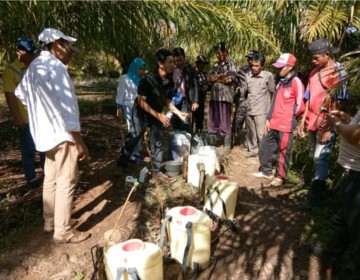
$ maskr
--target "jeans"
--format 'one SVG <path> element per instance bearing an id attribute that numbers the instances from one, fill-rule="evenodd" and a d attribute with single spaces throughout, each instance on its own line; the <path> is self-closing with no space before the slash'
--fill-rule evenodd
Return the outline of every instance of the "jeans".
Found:
<path id="1" fill-rule="evenodd" d="M 330 154 L 336 138 L 335 132 L 331 131 L 330 137 L 326 144 L 322 144 L 318 143 L 317 139 L 318 133 L 317 131 L 308 131 L 310 149 L 313 154 L 315 166 L 315 171 L 314 180 L 318 180 L 325 181 L 328 176 L 329 168 L 329 162 Z"/>
<path id="2" fill-rule="evenodd" d="M 36 151 L 34 142 L 31 134 L 29 125 L 27 124 L 24 128 L 20 128 L 19 131 L 20 147 L 21 149 L 22 163 L 27 183 L 29 183 L 37 179 L 36 171 L 35 160 Z M 41 152 L 39 153 L 40 157 L 40 163 L 42 170 L 44 170 L 45 154 L 46 153 Z"/>
<path id="3" fill-rule="evenodd" d="M 157 172 L 160 171 L 161 166 L 163 159 L 163 151 L 164 151 L 162 142 L 163 134 L 163 126 L 159 121 L 155 120 L 149 121 L 147 116 L 143 116 L 144 112 L 140 112 L 135 109 L 132 113 L 132 123 L 129 131 L 125 138 L 125 141 L 121 151 L 120 157 L 117 162 L 118 167 L 126 168 L 130 157 L 133 153 L 134 149 L 139 141 L 142 137 L 147 127 L 151 128 L 150 129 L 150 144 L 151 154 L 153 166 L 153 172 Z"/>

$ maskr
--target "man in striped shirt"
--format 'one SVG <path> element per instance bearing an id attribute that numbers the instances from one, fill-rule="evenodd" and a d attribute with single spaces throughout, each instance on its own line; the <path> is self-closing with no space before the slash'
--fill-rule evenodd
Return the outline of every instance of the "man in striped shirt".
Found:
<path id="1" fill-rule="evenodd" d="M 348 248 L 351 243 L 353 245 L 354 263 L 351 280 L 360 279 L 360 109 L 352 119 L 349 115 L 341 111 L 333 111 L 328 115 L 327 122 L 331 127 L 340 137 L 340 144 L 338 162 L 343 168 L 344 172 L 340 182 L 341 194 L 341 208 L 333 223 L 333 234 L 326 245 L 324 250 L 318 254 L 314 253 L 314 257 L 321 258 L 322 268 L 330 272 L 335 263 Z"/>

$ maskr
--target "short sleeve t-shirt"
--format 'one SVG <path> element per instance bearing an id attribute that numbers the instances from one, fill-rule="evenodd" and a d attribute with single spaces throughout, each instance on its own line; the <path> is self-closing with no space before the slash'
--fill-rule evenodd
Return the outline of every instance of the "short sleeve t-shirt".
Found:
<path id="1" fill-rule="evenodd" d="M 341 79 L 341 71 L 338 70 L 339 64 L 335 63 L 335 64 L 325 69 L 320 70 L 317 66 L 311 73 L 310 72 L 308 85 L 304 97 L 309 103 L 308 108 L 308 113 L 306 117 L 307 128 L 313 131 L 317 131 L 323 119 L 323 114 L 320 114 L 320 110 L 324 103 L 330 104 L 330 100 L 349 100 L 350 94 L 347 87 L 341 87 L 331 98 L 328 103 L 326 100 L 330 98 L 330 96 L 326 89 L 331 89 L 339 83 Z"/>
<path id="2" fill-rule="evenodd" d="M 25 66 L 20 62 L 16 60 L 16 61 L 12 63 L 7 67 L 4 69 L 3 76 L 3 84 L 4 92 L 8 92 L 9 93 L 14 94 L 15 90 L 21 79 L 26 70 Z M 29 123 L 27 111 L 25 106 L 17 99 L 17 108 L 21 117 L 25 123 Z"/>
<path id="3" fill-rule="evenodd" d="M 162 79 L 157 72 L 150 72 L 144 76 L 141 80 L 138 87 L 138 94 L 146 97 L 146 101 L 155 111 L 159 113 L 163 111 L 165 104 L 166 99 L 171 100 L 174 84 L 171 78 L 167 77 L 166 79 Z M 139 107 L 137 102 L 135 102 L 135 105 L 140 112 L 144 113 L 144 116 L 147 116 L 149 121 L 155 120 L 155 118 L 149 114 L 144 111 Z"/>

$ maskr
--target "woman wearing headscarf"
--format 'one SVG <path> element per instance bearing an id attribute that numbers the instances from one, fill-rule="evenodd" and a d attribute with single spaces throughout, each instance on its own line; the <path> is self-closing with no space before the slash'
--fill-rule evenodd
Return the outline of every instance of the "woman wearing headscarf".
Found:
<path id="1" fill-rule="evenodd" d="M 145 68 L 146 66 L 145 61 L 141 58 L 135 58 L 130 65 L 127 73 L 121 76 L 117 90 L 116 100 L 117 106 L 117 116 L 121 118 L 124 117 L 126 121 L 128 130 L 129 132 L 131 124 L 132 109 L 134 102 L 138 94 L 138 85 L 141 79 L 145 72 Z M 142 160 L 139 153 L 141 149 L 141 138 L 135 148 L 130 158 L 130 162 L 138 163 Z"/>

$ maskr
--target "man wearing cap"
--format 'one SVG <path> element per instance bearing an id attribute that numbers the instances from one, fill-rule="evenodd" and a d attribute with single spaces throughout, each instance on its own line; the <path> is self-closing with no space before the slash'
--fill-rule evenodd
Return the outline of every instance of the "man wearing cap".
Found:
<path id="1" fill-rule="evenodd" d="M 195 62 L 195 69 L 197 74 L 199 94 L 198 102 L 199 106 L 197 110 L 193 113 L 195 120 L 196 129 L 196 133 L 200 133 L 203 129 L 203 125 L 205 108 L 206 94 L 209 89 L 209 85 L 207 79 L 207 72 L 203 70 L 205 66 L 205 65 L 209 63 L 200 55 L 198 55 Z"/>
<path id="2" fill-rule="evenodd" d="M 326 188 L 326 179 L 328 175 L 330 154 L 335 140 L 335 133 L 324 123 L 326 116 L 321 111 L 322 108 L 331 111 L 338 108 L 341 101 L 348 100 L 350 95 L 348 89 L 345 84 L 338 88 L 336 87 L 342 79 L 345 73 L 342 69 L 341 65 L 334 60 L 333 54 L 338 53 L 339 49 L 329 44 L 328 39 L 318 39 L 308 47 L 312 55 L 312 61 L 316 66 L 309 75 L 309 80 L 304 97 L 306 101 L 306 109 L 300 124 L 298 128 L 298 132 L 301 137 L 305 137 L 305 125 L 307 127 L 310 149 L 314 155 L 315 169 L 315 173 L 310 188 L 308 197 L 303 207 L 309 210 L 319 205 Z"/>
<path id="3" fill-rule="evenodd" d="M 237 73 L 237 86 L 235 91 L 235 95 L 234 102 L 236 105 L 235 113 L 233 121 L 233 137 L 235 136 L 234 134 L 239 134 L 239 133 L 242 129 L 246 119 L 247 109 L 247 96 L 245 95 L 240 95 L 240 88 L 245 82 L 245 75 L 251 71 L 251 64 L 252 58 L 254 54 L 258 53 L 258 51 L 256 50 L 252 50 L 245 56 L 247 59 L 247 64 L 241 67 Z"/>
<path id="4" fill-rule="evenodd" d="M 260 165 L 259 172 L 251 174 L 255 177 L 264 178 L 272 178 L 272 171 L 274 160 L 276 160 L 276 170 L 275 176 L 269 185 L 274 186 L 281 186 L 284 180 L 289 166 L 293 139 L 293 131 L 296 126 L 296 117 L 303 113 L 305 107 L 303 103 L 304 86 L 301 81 L 296 75 L 294 68 L 296 63 L 296 59 L 294 55 L 289 53 L 285 53 L 281 55 L 273 66 L 279 69 L 279 82 L 272 100 L 271 106 L 266 118 L 264 132 L 264 136 L 259 147 L 259 159 Z M 274 157 L 276 154 L 276 159 Z"/>
<path id="5" fill-rule="evenodd" d="M 218 61 L 216 61 L 208 74 L 208 82 L 212 84 L 208 114 L 208 131 L 211 143 L 215 144 L 217 133 L 224 137 L 224 151 L 223 155 L 225 155 L 230 151 L 231 145 L 231 112 L 234 95 L 234 91 L 236 76 L 236 62 L 229 57 L 229 54 L 224 42 L 223 42 L 214 48 Z"/>
<path id="6" fill-rule="evenodd" d="M 247 96 L 248 103 L 246 121 L 247 132 L 246 139 L 248 151 L 244 155 L 246 158 L 251 157 L 256 157 L 258 154 L 259 143 L 261 142 L 264 132 L 264 127 L 267 114 L 270 108 L 271 101 L 271 97 L 275 90 L 275 84 L 273 74 L 263 69 L 265 62 L 265 56 L 260 53 L 254 53 L 251 62 L 251 71 L 245 74 L 245 82 L 240 87 L 240 96 Z"/>
<path id="7" fill-rule="evenodd" d="M 73 84 L 66 67 L 72 56 L 72 52 L 77 49 L 71 45 L 77 40 L 56 29 L 46 28 L 40 34 L 38 38 L 43 45 L 41 53 L 31 64 L 16 90 L 15 95 L 27 106 L 31 130 L 37 150 L 46 152 L 45 171 L 43 190 L 44 232 L 52 232 L 55 243 L 79 243 L 88 238 L 91 234 L 77 231 L 73 228 L 75 221 L 70 219 L 75 188 L 78 181 L 78 161 L 85 160 L 88 156 L 88 150 L 82 139 L 80 132 L 79 110 Z"/>
<path id="8" fill-rule="evenodd" d="M 26 181 L 30 187 L 39 187 L 42 183 L 42 178 L 37 177 L 35 163 L 36 151 L 34 142 L 31 133 L 30 134 L 29 122 L 26 108 L 14 94 L 15 89 L 30 64 L 35 57 L 37 49 L 33 41 L 27 38 L 19 38 L 16 42 L 16 60 L 5 68 L 3 74 L 3 86 L 7 103 L 15 125 L 18 130 L 21 150 L 22 162 Z M 41 167 L 43 170 L 45 158 L 45 153 L 40 153 L 40 161 Z"/>

